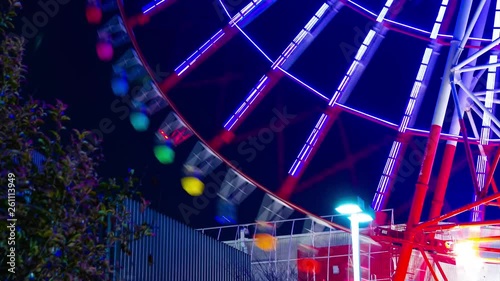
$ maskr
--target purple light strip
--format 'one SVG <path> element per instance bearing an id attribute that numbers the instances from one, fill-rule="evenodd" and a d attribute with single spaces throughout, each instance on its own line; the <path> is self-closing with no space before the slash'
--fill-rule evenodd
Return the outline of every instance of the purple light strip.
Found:
<path id="1" fill-rule="evenodd" d="M 387 200 L 387 189 L 395 171 L 396 163 L 400 156 L 403 143 L 396 139 L 393 143 L 391 150 L 378 185 L 372 202 L 372 206 L 375 211 L 379 211 Z M 415 106 L 422 87 L 424 78 L 429 69 L 429 64 L 433 51 L 433 47 L 427 47 L 425 50 L 410 96 L 405 113 L 399 126 L 398 131 L 400 134 L 404 134 L 407 130 L 410 122 L 413 117 Z M 442 2 L 431 33 L 430 38 L 434 43 L 436 41 L 448 4 L 448 0 L 443 0 Z"/>
<path id="2" fill-rule="evenodd" d="M 199 57 L 209 49 L 214 47 L 217 42 L 227 34 L 222 29 L 218 31 L 207 41 L 198 49 L 183 62 L 174 70 L 178 77 L 180 76 L 194 64 Z M 250 15 L 253 10 L 257 7 L 264 2 L 261 0 L 255 0 L 247 5 L 230 20 L 229 25 L 232 28 L 236 26 L 240 22 Z"/>
<path id="3" fill-rule="evenodd" d="M 246 34 L 246 33 L 240 26 L 236 24 L 235 27 L 239 30 L 241 34 L 243 34 L 256 49 L 271 63 L 273 63 L 272 59 L 261 49 L 257 43 L 256 44 L 252 38 Z M 224 10 L 226 14 L 229 18 L 232 18 L 234 16 L 231 16 L 229 12 L 225 6 L 222 2 L 222 0 L 219 0 L 220 5 L 221 5 Z M 275 0 L 272 2 L 274 3 Z"/>
<path id="4" fill-rule="evenodd" d="M 250 93 L 245 100 L 238 108 L 236 112 L 231 116 L 229 120 L 225 123 L 224 128 L 229 131 L 230 131 L 243 114 L 248 110 L 250 106 L 253 102 L 266 87 L 269 83 L 270 79 L 267 75 L 264 75 L 259 81 L 256 86 L 252 89 Z"/>
<path id="5" fill-rule="evenodd" d="M 146 14 L 158 6 L 164 3 L 167 0 L 160 0 L 158 1 L 153 1 L 147 4 L 142 8 L 143 14 Z"/>
<path id="6" fill-rule="evenodd" d="M 321 93 L 317 90 L 312 87 L 293 75 L 285 70 L 281 68 L 277 68 L 295 82 L 299 84 L 301 86 L 305 88 L 312 93 L 318 96 L 324 100 L 329 102 L 329 98 L 325 95 Z"/>
<path id="7" fill-rule="evenodd" d="M 281 69 L 288 59 L 293 55 L 304 39 L 317 25 L 330 7 L 331 6 L 325 3 L 320 8 L 282 53 L 278 58 L 271 66 L 271 70 Z M 271 80 L 267 75 L 264 75 L 252 89 L 249 94 L 237 110 L 224 125 L 224 128 L 229 132 L 241 118 L 245 112 L 249 109 L 252 104 L 261 94 L 268 85 Z"/>
<path id="8" fill-rule="evenodd" d="M 394 25 L 399 26 L 403 28 L 409 29 L 429 36 L 431 35 L 432 31 L 428 31 L 399 22 L 389 19 L 384 19 L 384 21 L 388 22 Z M 367 14 L 373 17 L 377 17 L 377 15 L 373 12 L 353 1 L 349 0 L 346 1 L 363 11 Z M 470 37 L 470 40 L 486 42 L 492 42 L 492 40 L 487 38 L 482 38 Z M 438 33 L 437 37 L 444 38 L 453 38 L 453 36 L 452 35 L 444 34 L 440 34 Z M 443 1 L 444 4 L 447 5 L 449 1 L 445 2 Z"/>
<path id="9" fill-rule="evenodd" d="M 262 0 L 251 0 L 253 1 L 248 4 L 234 16 L 229 18 L 231 18 L 231 19 L 229 23 L 230 26 L 233 27 L 237 25 L 240 22 L 248 15 L 259 5 L 264 1 Z"/>
<path id="10" fill-rule="evenodd" d="M 215 45 L 226 33 L 221 29 L 215 34 L 190 56 L 174 70 L 178 76 L 180 76 L 204 53 Z"/>
<path id="11" fill-rule="evenodd" d="M 307 140 L 298 156 L 291 167 L 288 173 L 292 176 L 294 176 L 301 170 L 311 154 L 310 152 L 313 150 L 325 125 L 330 117 L 327 114 L 323 113 Z M 337 100 L 341 97 L 345 90 L 347 85 L 349 85 L 352 75 L 359 69 L 358 67 L 371 44 L 376 33 L 375 29 L 371 29 L 365 38 L 362 45 L 360 47 L 357 52 L 354 60 L 339 86 L 332 97 L 329 102 L 329 107 L 335 107 Z M 384 19 L 394 0 L 388 0 L 377 17 L 377 22 L 381 23 Z"/>

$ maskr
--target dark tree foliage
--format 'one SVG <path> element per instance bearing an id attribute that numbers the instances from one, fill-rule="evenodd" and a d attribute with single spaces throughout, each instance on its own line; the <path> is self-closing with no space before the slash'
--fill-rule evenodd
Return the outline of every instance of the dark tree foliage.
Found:
<path id="1" fill-rule="evenodd" d="M 109 262 L 111 254 L 109 250 L 117 243 L 124 252 L 131 254 L 127 246 L 133 240 L 151 234 L 149 225 L 134 225 L 129 214 L 122 205 L 125 199 L 132 198 L 141 199 L 137 190 L 132 169 L 125 180 L 101 179 L 95 170 L 102 158 L 98 143 L 88 131 L 71 130 L 65 127 L 70 119 L 65 113 L 67 107 L 61 100 L 51 104 L 23 95 L 22 88 L 25 71 L 23 64 L 24 41 L 22 37 L 11 33 L 14 27 L 12 23 L 21 4 L 14 0 L 8 0 L 1 3 L 0 28 L 1 37 L 0 52 L 0 198 L 0 273 L 1 279 L 14 280 L 108 280 L 113 269 Z"/>

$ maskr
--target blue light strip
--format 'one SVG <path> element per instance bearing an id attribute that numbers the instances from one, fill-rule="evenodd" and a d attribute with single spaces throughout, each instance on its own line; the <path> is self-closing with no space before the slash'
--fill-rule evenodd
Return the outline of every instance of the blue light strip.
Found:
<path id="1" fill-rule="evenodd" d="M 434 68 L 431 64 L 431 57 L 434 51 L 432 46 L 430 46 L 425 49 L 418 72 L 410 94 L 410 98 L 402 120 L 398 128 L 398 133 L 405 133 L 410 125 L 410 123 L 413 118 L 415 112 L 415 108 L 418 101 L 419 94 L 426 89 L 427 85 L 424 79 L 429 72 Z M 387 193 L 390 181 L 396 179 L 390 178 L 394 176 L 397 161 L 401 155 L 403 144 L 400 140 L 395 140 L 393 143 L 380 180 L 378 184 L 376 193 L 372 202 L 372 208 L 376 211 L 383 209 L 388 197 Z M 448 0 L 443 0 L 437 15 L 431 34 L 429 38 L 434 42 L 436 42 L 448 5 Z"/>
<path id="2" fill-rule="evenodd" d="M 358 50 L 354 59 L 354 60 L 340 84 L 330 100 L 328 106 L 330 107 L 334 107 L 339 99 L 342 95 L 351 81 L 351 79 L 356 72 L 362 69 L 362 60 L 365 56 L 373 41 L 376 31 L 372 28 L 364 39 L 363 43 Z M 324 113 L 323 113 L 300 152 L 289 171 L 289 175 L 294 176 L 301 170 L 311 154 L 317 143 L 321 134 L 321 132 L 331 117 Z M 387 13 L 393 2 L 393 0 L 388 0 L 381 11 L 376 20 L 378 24 L 377 26 L 383 21 Z"/>
<path id="3" fill-rule="evenodd" d="M 307 35 L 311 34 L 314 28 L 320 23 L 326 12 L 331 6 L 326 3 L 324 3 L 312 18 L 308 22 L 276 60 L 272 65 L 271 70 L 283 69 L 286 70 L 291 66 L 285 64 L 289 58 L 295 54 L 299 46 L 308 41 L 304 41 Z M 271 79 L 266 73 L 258 82 L 256 86 L 254 86 L 245 100 L 238 108 L 238 109 L 223 126 L 226 130 L 230 131 L 252 104 L 269 84 Z"/>
<path id="4" fill-rule="evenodd" d="M 218 31 L 208 40 L 199 48 L 184 61 L 174 70 L 177 75 L 180 76 L 193 65 L 200 56 L 215 45 L 218 41 L 228 34 L 222 29 Z M 231 19 L 228 26 L 232 28 L 238 27 L 236 25 L 244 20 L 263 3 L 271 4 L 274 2 L 266 2 L 262 0 L 254 0 L 247 5 Z"/>
<path id="5" fill-rule="evenodd" d="M 157 1 L 153 1 L 149 3 L 144 6 L 143 6 L 142 10 L 143 14 L 147 14 L 148 13 L 156 7 L 160 5 L 165 3 L 168 0 L 159 0 Z"/>

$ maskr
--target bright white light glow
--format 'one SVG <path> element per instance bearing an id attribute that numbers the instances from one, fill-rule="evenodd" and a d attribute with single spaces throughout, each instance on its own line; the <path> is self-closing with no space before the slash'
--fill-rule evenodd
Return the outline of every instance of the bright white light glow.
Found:
<path id="1" fill-rule="evenodd" d="M 361 280 L 360 259 L 360 252 L 359 231 L 359 223 L 357 219 L 358 217 L 356 213 L 355 215 L 351 216 L 350 221 L 351 219 L 351 231 L 352 243 L 353 263 L 354 281 L 359 281 Z"/>
<path id="2" fill-rule="evenodd" d="M 459 241 L 454 246 L 453 251 L 456 256 L 456 265 L 460 270 L 463 275 L 464 280 L 472 281 L 479 280 L 480 273 L 483 268 L 483 263 L 479 255 L 478 248 L 476 244 L 471 241 Z"/>
<path id="3" fill-rule="evenodd" d="M 350 220 L 352 221 L 353 217 L 360 223 L 365 223 L 373 221 L 373 217 L 368 214 L 364 213 L 357 213 L 350 216 L 349 219 Z"/>
<path id="4" fill-rule="evenodd" d="M 356 214 L 357 213 L 361 213 L 362 211 L 362 210 L 358 205 L 354 204 L 343 204 L 335 209 L 338 213 L 346 215 Z"/>

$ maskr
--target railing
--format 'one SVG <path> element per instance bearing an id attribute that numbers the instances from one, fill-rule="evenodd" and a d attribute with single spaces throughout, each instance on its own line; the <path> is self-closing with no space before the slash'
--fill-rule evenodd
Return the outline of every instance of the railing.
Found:
<path id="1" fill-rule="evenodd" d="M 316 276 L 316 280 L 334 280 L 334 272 L 330 269 L 334 262 L 345 260 L 339 270 L 347 273 L 347 278 L 352 277 L 352 273 L 348 268 L 352 267 L 351 234 L 344 231 L 331 228 L 321 224 L 310 218 L 298 218 L 269 222 L 273 227 L 274 235 L 276 239 L 276 247 L 271 251 L 265 251 L 257 247 L 253 238 L 257 232 L 257 223 L 206 228 L 197 230 L 204 234 L 212 237 L 233 247 L 249 254 L 251 258 L 253 275 L 258 280 L 314 280 L 306 278 L 297 278 L 301 273 L 297 270 L 297 265 L 304 256 L 299 256 L 301 246 L 306 245 L 322 251 L 309 256 L 325 268 L 324 276 L 320 278 Z M 363 272 L 364 280 L 390 280 L 390 273 L 394 268 L 392 261 L 392 257 L 387 249 L 382 249 L 377 243 L 367 236 L 361 236 L 361 256 L 364 268 Z M 370 270 L 372 261 L 376 256 L 385 257 L 387 272 L 386 276 L 378 276 Z M 341 224 L 349 223 L 346 216 L 338 215 L 322 216 L 326 220 Z M 362 233 L 371 230 L 369 226 L 361 230 Z M 342 249 L 343 252 L 337 252 L 331 249 Z M 388 212 L 392 218 L 392 210 L 384 210 Z M 392 219 L 389 227 L 393 228 Z"/>
<path id="2" fill-rule="evenodd" d="M 270 222 L 276 231 L 275 236 L 292 235 L 297 235 L 307 233 L 324 232 L 331 228 L 315 222 L 315 220 L 308 218 L 298 218 L 294 219 L 279 220 Z M 254 233 L 249 237 L 253 237 L 256 232 L 258 223 L 248 223 L 250 224 L 229 225 L 198 229 L 197 230 L 219 241 L 239 240 L 241 237 L 240 231 L 246 228 L 250 231 L 251 229 L 255 230 L 249 233 Z M 348 221 L 345 215 L 330 215 L 320 217 L 331 222 L 348 223 Z M 389 227 L 394 228 L 393 210 L 391 209 L 381 211 L 390 214 L 391 220 Z M 309 231 L 305 232 L 306 228 Z"/>
<path id="3" fill-rule="evenodd" d="M 257 229 L 257 223 L 206 228 L 197 230 L 250 255 L 254 280 L 321 280 L 330 281 L 339 280 L 332 269 L 336 262 L 343 259 L 348 261 L 344 265 L 344 272 L 347 272 L 347 281 L 353 275 L 349 269 L 352 265 L 351 244 L 351 238 L 350 233 L 324 226 L 309 218 L 299 218 L 270 222 L 274 227 L 274 234 L 276 238 L 276 248 L 271 251 L 263 251 L 256 246 L 253 238 Z M 408 278 L 418 280 L 434 280 L 432 275 L 436 274 L 441 281 L 441 270 L 450 281 L 470 281 L 471 275 L 483 276 L 477 281 L 497 280 L 500 266 L 500 239 L 490 241 L 496 237 L 500 237 L 500 227 L 490 226 L 474 229 L 449 228 L 448 223 L 442 223 L 443 229 L 434 229 L 435 238 L 453 242 L 473 240 L 488 237 L 488 242 L 481 242 L 483 246 L 493 250 L 486 252 L 479 249 L 479 256 L 476 260 L 469 256 L 469 263 L 457 258 L 455 264 L 444 260 L 433 252 L 427 252 L 427 258 L 432 267 L 428 267 L 422 254 L 419 250 L 414 250 L 410 263 Z M 385 243 L 381 247 L 370 238 L 366 237 L 361 239 L 361 254 L 363 280 L 372 281 L 389 281 L 394 273 L 399 251 L 396 243 Z M 320 278 L 300 276 L 297 265 L 302 258 L 299 254 L 299 249 L 301 245 L 311 246 L 316 249 L 323 249 L 323 253 L 309 256 L 324 265 L 329 270 Z M 322 218 L 340 224 L 349 222 L 345 217 L 338 215 L 330 215 Z M 405 225 L 395 225 L 391 220 L 391 224 L 381 227 L 403 232 L 406 228 Z M 376 270 L 376 266 L 390 268 L 388 275 L 380 274 Z M 455 256 L 459 257 L 458 253 L 448 255 L 448 260 Z M 370 232 L 370 226 L 360 230 Z M 383 259 L 382 265 L 373 264 Z M 344 247 L 345 252 L 330 249 L 339 249 Z M 392 217 L 392 210 L 385 210 L 390 213 Z M 473 259 L 477 264 L 472 264 Z"/>

